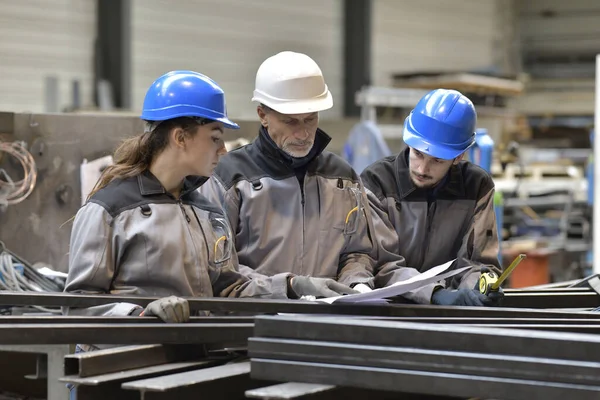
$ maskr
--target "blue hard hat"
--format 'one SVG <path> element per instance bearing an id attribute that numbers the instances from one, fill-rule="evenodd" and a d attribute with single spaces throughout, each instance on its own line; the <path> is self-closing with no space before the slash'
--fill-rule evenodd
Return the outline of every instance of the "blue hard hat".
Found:
<path id="1" fill-rule="evenodd" d="M 423 153 L 437 158 L 449 160 L 459 156 L 475 143 L 475 127 L 477 118 L 474 105 L 468 98 L 456 90 L 436 89 L 425 95 L 407 117 L 404 124 L 403 139 L 407 145 Z"/>
<path id="2" fill-rule="evenodd" d="M 239 126 L 227 117 L 226 105 L 224 92 L 219 85 L 210 78 L 197 72 L 181 70 L 169 72 L 155 80 L 149 88 L 145 96 L 141 118 L 148 121 L 162 121 L 179 117 L 197 117 L 222 122 L 226 128 L 239 129 Z"/>

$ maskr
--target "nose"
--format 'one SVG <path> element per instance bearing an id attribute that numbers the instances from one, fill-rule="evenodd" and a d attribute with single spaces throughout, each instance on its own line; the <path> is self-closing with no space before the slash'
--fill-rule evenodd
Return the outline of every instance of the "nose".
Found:
<path id="1" fill-rule="evenodd" d="M 301 127 L 294 132 L 294 138 L 298 139 L 299 140 L 304 140 L 308 138 L 309 137 L 309 133 L 307 129 L 303 127 Z"/>
<path id="2" fill-rule="evenodd" d="M 227 150 L 225 146 L 224 142 L 220 142 L 222 143 L 218 150 L 217 149 L 217 154 L 218 156 L 222 156 L 226 154 L 227 152 Z"/>
<path id="3" fill-rule="evenodd" d="M 427 169 L 428 171 L 427 164 L 425 161 L 422 161 L 417 164 L 416 169 L 417 173 L 418 173 L 421 175 L 426 175 Z"/>

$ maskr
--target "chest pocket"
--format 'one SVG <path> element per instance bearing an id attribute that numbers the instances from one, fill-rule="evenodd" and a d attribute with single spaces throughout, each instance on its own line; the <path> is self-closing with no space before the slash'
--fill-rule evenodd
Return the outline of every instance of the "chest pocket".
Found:
<path id="1" fill-rule="evenodd" d="M 339 179 L 338 185 L 324 195 L 332 197 L 327 203 L 329 206 L 327 212 L 321 216 L 321 223 L 325 230 L 329 230 L 332 227 L 337 230 L 348 236 L 353 235 L 358 229 L 361 219 L 364 218 L 362 196 L 359 188 L 350 186 L 346 187 L 338 187 L 343 185 Z"/>
<path id="2" fill-rule="evenodd" d="M 211 283 L 214 284 L 219 277 L 222 269 L 226 266 L 231 265 L 230 261 L 232 257 L 233 245 L 232 232 L 226 219 L 222 215 L 212 212 L 208 212 L 208 219 L 202 220 L 202 218 L 198 218 L 198 222 L 201 228 L 204 237 L 206 241 L 208 256 L 207 265 Z"/>

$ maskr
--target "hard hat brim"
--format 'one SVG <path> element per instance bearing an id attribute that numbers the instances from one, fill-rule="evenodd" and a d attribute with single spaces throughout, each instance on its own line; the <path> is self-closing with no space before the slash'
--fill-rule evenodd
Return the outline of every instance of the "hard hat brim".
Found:
<path id="1" fill-rule="evenodd" d="M 224 127 L 229 129 L 236 130 L 240 129 L 239 125 L 227 118 L 218 118 L 220 119 L 216 119 L 216 121 L 223 123 Z"/>
<path id="2" fill-rule="evenodd" d="M 451 160 L 461 155 L 471 147 L 474 141 L 463 149 L 459 149 L 437 144 L 433 144 L 423 139 L 422 137 L 415 134 L 411 131 L 409 127 L 404 126 L 403 139 L 406 145 L 415 149 L 422 153 L 429 155 L 429 156 L 445 160 Z"/>
<path id="3" fill-rule="evenodd" d="M 323 111 L 333 107 L 333 98 L 329 90 L 326 95 L 322 97 L 314 99 L 295 101 L 278 101 L 271 99 L 265 98 L 259 94 L 255 94 L 252 100 L 261 103 L 282 114 L 302 114 Z"/>

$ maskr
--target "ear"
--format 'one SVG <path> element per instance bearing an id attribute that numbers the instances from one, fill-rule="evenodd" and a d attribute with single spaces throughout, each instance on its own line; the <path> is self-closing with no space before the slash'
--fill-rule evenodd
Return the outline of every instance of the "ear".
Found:
<path id="1" fill-rule="evenodd" d="M 170 133 L 170 139 L 172 143 L 177 147 L 175 148 L 184 149 L 185 147 L 185 137 L 186 137 L 185 133 L 183 129 L 179 127 L 172 129 Z"/>
<path id="2" fill-rule="evenodd" d="M 465 153 L 462 153 L 453 160 L 453 165 L 457 165 L 464 157 Z"/>
<path id="3" fill-rule="evenodd" d="M 264 109 L 260 106 L 257 106 L 257 113 L 260 120 L 262 126 L 266 128 L 268 127 L 267 114 Z"/>

